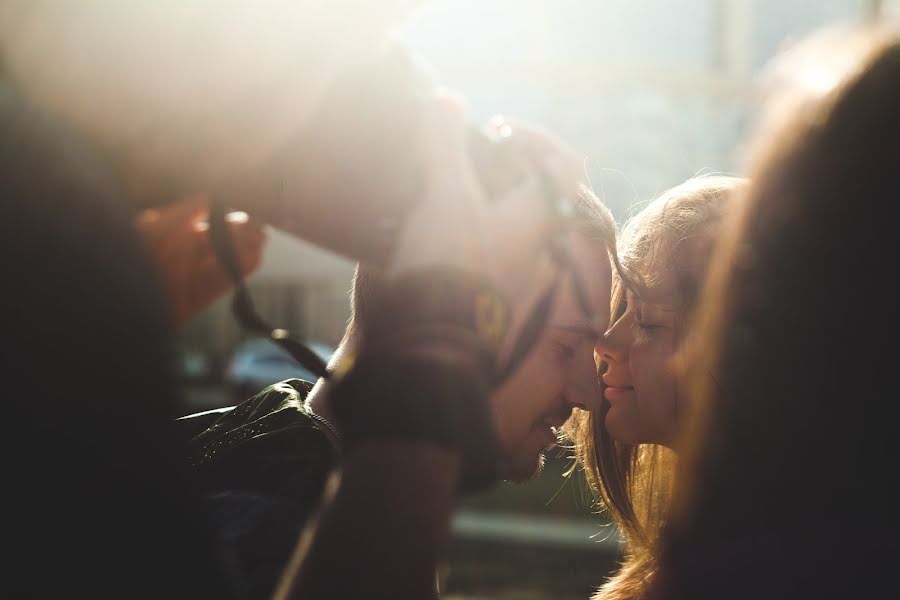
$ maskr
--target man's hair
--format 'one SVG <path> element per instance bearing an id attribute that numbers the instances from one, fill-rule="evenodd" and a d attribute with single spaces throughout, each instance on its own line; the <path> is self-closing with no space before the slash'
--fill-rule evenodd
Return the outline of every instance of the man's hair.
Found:
<path id="1" fill-rule="evenodd" d="M 587 235 L 592 239 L 604 245 L 611 258 L 618 265 L 616 246 L 617 224 L 610 210 L 587 186 L 581 185 L 573 200 L 574 214 L 573 218 L 575 230 Z"/>

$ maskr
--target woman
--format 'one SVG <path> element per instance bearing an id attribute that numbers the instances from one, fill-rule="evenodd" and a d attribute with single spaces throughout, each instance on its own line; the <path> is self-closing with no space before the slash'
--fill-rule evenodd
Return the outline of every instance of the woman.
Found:
<path id="1" fill-rule="evenodd" d="M 708 176 L 691 179 L 659 196 L 625 226 L 619 244 L 620 260 L 629 283 L 617 280 L 613 295 L 612 326 L 594 348 L 601 362 L 603 401 L 599 412 L 583 413 L 575 422 L 573 432 L 578 457 L 595 491 L 619 527 L 627 547 L 627 557 L 620 571 L 598 591 L 597 598 L 641 598 L 656 567 L 658 537 L 668 517 L 675 457 L 672 450 L 687 399 L 679 393 L 670 363 L 674 352 L 690 326 L 691 317 L 723 216 L 731 210 L 732 198 L 745 182 L 738 177 Z"/>

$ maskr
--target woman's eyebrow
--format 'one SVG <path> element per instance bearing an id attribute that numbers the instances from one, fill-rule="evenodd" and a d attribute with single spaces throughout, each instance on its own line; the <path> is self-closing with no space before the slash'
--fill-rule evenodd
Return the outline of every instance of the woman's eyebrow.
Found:
<path id="1" fill-rule="evenodd" d="M 652 302 L 645 301 L 641 303 L 646 307 L 667 313 L 670 312 L 674 313 L 679 311 L 679 306 L 673 302 L 675 301 L 669 302 L 666 301 Z"/>
<path id="2" fill-rule="evenodd" d="M 643 296 L 634 295 L 627 298 L 627 303 L 635 305 L 641 305 L 663 311 L 668 312 L 677 312 L 679 306 L 676 294 L 672 293 L 662 294 L 655 290 L 651 290 L 647 295 Z"/>

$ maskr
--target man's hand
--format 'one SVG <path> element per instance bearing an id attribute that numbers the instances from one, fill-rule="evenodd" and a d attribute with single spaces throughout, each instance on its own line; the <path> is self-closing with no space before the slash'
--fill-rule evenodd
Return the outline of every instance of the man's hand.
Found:
<path id="1" fill-rule="evenodd" d="M 436 100 L 424 115 L 420 148 L 424 175 L 423 198 L 404 223 L 385 274 L 389 280 L 365 326 L 360 351 L 347 372 L 339 377 L 331 393 L 332 408 L 342 430 L 345 451 L 340 482 L 330 488 L 318 519 L 305 532 L 276 597 L 362 597 L 433 598 L 435 565 L 446 542 L 456 495 L 462 490 L 482 489 L 494 481 L 498 473 L 495 434 L 487 402 L 489 378 L 479 368 L 481 337 L 479 301 L 487 287 L 497 291 L 515 313 L 528 310 L 537 262 L 551 263 L 545 250 L 549 236 L 561 232 L 561 222 L 549 201 L 575 193 L 579 168 L 569 152 L 553 150 L 538 133 L 521 138 L 524 179 L 503 197 L 489 199 L 479 184 L 467 147 L 465 117 L 461 102 L 449 97 Z"/>
<path id="2" fill-rule="evenodd" d="M 156 267 L 169 299 L 175 327 L 180 328 L 210 304 L 232 288 L 233 283 L 220 265 L 207 235 L 208 202 L 198 195 L 158 209 L 144 211 L 137 219 L 135 224 Z M 262 227 L 246 219 L 245 213 L 231 213 L 227 218 L 244 277 L 255 272 L 261 264 L 262 250 L 267 239 Z"/>
<path id="3" fill-rule="evenodd" d="M 420 144 L 424 175 L 423 200 L 408 217 L 400 234 L 387 274 L 394 277 L 436 267 L 453 267 L 469 273 L 492 285 L 509 304 L 513 317 L 510 333 L 514 335 L 540 291 L 551 281 L 556 268 L 546 251 L 549 236 L 561 233 L 562 220 L 554 203 L 567 203 L 576 193 L 583 169 L 576 155 L 559 139 L 533 125 L 496 120 L 491 123 L 519 155 L 525 175 L 520 182 L 499 198 L 488 198 L 479 183 L 467 146 L 467 126 L 462 101 L 453 96 L 443 96 L 425 111 Z"/>

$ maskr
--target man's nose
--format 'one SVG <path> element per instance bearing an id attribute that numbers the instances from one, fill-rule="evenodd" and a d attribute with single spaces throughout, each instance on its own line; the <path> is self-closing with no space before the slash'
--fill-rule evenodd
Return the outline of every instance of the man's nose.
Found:
<path id="1" fill-rule="evenodd" d="M 571 407 L 586 410 L 591 410 L 600 398 L 599 376 L 593 350 L 589 343 L 586 343 L 583 351 L 575 358 L 571 368 L 569 389 L 565 395 L 566 402 Z"/>
<path id="2" fill-rule="evenodd" d="M 596 340 L 594 348 L 596 354 L 600 360 L 609 364 L 625 362 L 629 345 L 630 329 L 626 316 L 622 316 L 602 335 Z"/>

